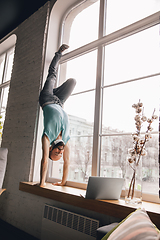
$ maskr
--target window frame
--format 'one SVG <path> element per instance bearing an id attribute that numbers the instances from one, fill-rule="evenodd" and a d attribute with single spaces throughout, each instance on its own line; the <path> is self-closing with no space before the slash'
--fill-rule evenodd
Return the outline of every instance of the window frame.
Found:
<path id="1" fill-rule="evenodd" d="M 151 27 L 156 25 L 160 23 L 160 12 L 155 13 L 130 25 L 116 31 L 105 36 L 105 18 L 104 11 L 107 1 L 105 0 L 100 0 L 100 12 L 99 17 L 100 15 L 99 22 L 99 35 L 98 39 L 85 45 L 63 55 L 60 61 L 60 65 L 61 64 L 65 63 L 70 60 L 78 57 L 96 49 L 97 49 L 98 53 L 97 62 L 98 62 L 97 66 L 96 87 L 96 99 L 94 121 L 98 123 L 97 125 L 94 125 L 93 142 L 92 166 L 92 175 L 97 176 L 100 170 L 99 164 L 100 152 L 100 139 L 103 134 L 100 133 L 101 120 L 102 94 L 103 69 L 104 57 L 104 47 L 112 43 L 120 40 Z M 81 1 L 81 3 L 77 5 L 76 1 L 67 12 L 63 16 L 63 20 L 59 22 L 62 27 L 58 34 L 59 43 L 62 43 L 63 38 L 63 42 L 67 42 L 68 37 L 66 32 L 68 31 L 69 27 L 65 26 L 67 25 L 66 20 L 69 13 L 71 14 L 71 11 L 76 9 L 76 13 L 78 13 L 77 7 L 80 6 L 80 10 L 82 8 L 82 4 L 87 1 Z M 67 185 L 69 186 L 86 188 L 87 184 L 83 184 L 71 181 L 67 181 Z M 51 178 L 47 174 L 47 181 L 50 182 L 60 180 Z M 155 201 L 154 195 L 150 197 L 152 202 L 157 202 L 157 197 Z M 70 25 L 70 21 L 75 17 L 75 13 L 73 11 L 73 18 L 70 19 L 68 25 Z M 160 73 L 156 74 L 160 75 Z"/>
<path id="2" fill-rule="evenodd" d="M 12 54 L 14 54 L 15 46 L 13 45 L 2 53 L 1 52 L 0 56 L 5 55 L 4 58 L 4 64 L 2 76 L 2 80 L 0 86 L 0 115 L 4 113 L 6 113 L 7 104 L 6 103 L 6 107 L 3 111 L 2 107 L 2 104 L 4 96 L 4 92 L 5 88 L 10 87 L 11 76 L 10 79 L 6 81 L 8 66 L 9 60 L 9 56 Z M 2 142 L 2 136 L 0 140 L 0 146 Z M 3 125 L 4 125 L 5 118 L 4 116 Z M 14 60 L 14 55 L 13 57 L 13 62 Z M 13 68 L 13 64 L 12 62 L 12 66 Z M 12 71 L 11 69 L 11 73 L 12 75 Z M 8 96 L 7 99 L 8 101 Z M 3 134 L 3 129 L 2 132 Z"/>

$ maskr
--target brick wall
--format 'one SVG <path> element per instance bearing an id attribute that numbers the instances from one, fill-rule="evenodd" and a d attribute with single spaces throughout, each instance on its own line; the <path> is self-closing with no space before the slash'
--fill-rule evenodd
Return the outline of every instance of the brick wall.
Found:
<path id="1" fill-rule="evenodd" d="M 35 129 L 39 105 L 38 104 L 38 97 L 42 79 L 43 67 L 43 63 L 45 51 L 45 43 L 47 27 L 48 23 L 49 11 L 50 6 L 48 2 L 29 18 L 20 25 L 18 27 L 13 33 L 17 35 L 17 40 L 15 50 L 15 56 L 11 82 L 10 87 L 6 117 L 4 129 L 2 147 L 7 147 L 9 150 L 7 168 L 5 178 L 4 187 L 8 190 L 0 196 L 0 218 L 7 222 L 40 239 L 42 213 L 44 202 L 40 201 L 38 197 L 19 191 L 19 181 L 28 181 L 29 179 L 32 155 L 35 137 Z"/>
<path id="2" fill-rule="evenodd" d="M 38 98 L 40 86 L 42 71 L 42 63 L 44 56 L 44 48 L 43 43 L 45 39 L 44 33 L 47 23 L 47 4 L 40 9 L 22 24 L 18 28 L 16 32 L 17 38 L 15 53 L 14 63 L 11 82 L 6 115 L 6 119 L 4 129 L 3 141 L 2 146 L 9 146 L 9 159 L 14 159 L 16 156 L 16 162 L 14 162 L 16 167 L 23 168 L 24 163 L 25 161 L 25 172 L 26 176 L 24 176 L 24 173 L 18 174 L 20 179 L 28 180 L 28 176 L 30 165 L 34 135 L 36 115 L 37 115 L 38 102 Z M 18 163 L 18 166 L 15 164 Z"/>

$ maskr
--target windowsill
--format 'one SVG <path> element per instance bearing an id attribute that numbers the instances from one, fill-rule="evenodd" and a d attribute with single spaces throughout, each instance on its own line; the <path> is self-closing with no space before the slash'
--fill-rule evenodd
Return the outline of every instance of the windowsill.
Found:
<path id="1" fill-rule="evenodd" d="M 86 199 L 80 196 L 81 193 L 81 195 L 85 195 L 86 190 L 71 187 L 65 186 L 55 186 L 50 183 L 47 183 L 45 187 L 41 188 L 40 187 L 35 185 L 37 183 L 29 182 L 20 182 L 19 186 L 19 190 L 40 196 L 71 205 L 86 209 L 93 211 L 122 219 L 126 217 L 128 214 L 134 211 L 134 209 L 141 207 L 141 208 L 145 208 L 153 223 L 160 229 L 160 204 L 142 201 L 144 202 L 140 205 L 136 206 L 130 205 L 125 203 L 124 199 L 114 200 L 100 200 Z"/>
<path id="2" fill-rule="evenodd" d="M 5 189 L 1 189 L 0 187 L 0 195 L 5 191 L 7 190 Z"/>

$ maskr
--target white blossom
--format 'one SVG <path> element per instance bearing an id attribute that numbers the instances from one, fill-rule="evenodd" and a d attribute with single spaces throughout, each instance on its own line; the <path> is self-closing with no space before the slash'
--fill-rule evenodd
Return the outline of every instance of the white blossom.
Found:
<path id="1" fill-rule="evenodd" d="M 145 134 L 145 137 L 148 141 L 151 137 L 152 139 L 151 133 L 149 132 Z"/>
<path id="2" fill-rule="evenodd" d="M 142 116 L 141 120 L 144 122 L 147 121 L 147 117 L 146 116 Z"/>
<path id="3" fill-rule="evenodd" d="M 131 148 L 129 150 L 128 148 L 128 153 L 132 156 L 136 154 L 135 149 Z"/>
<path id="4" fill-rule="evenodd" d="M 148 118 L 147 122 L 150 123 L 154 122 L 153 121 L 152 119 Z"/>
<path id="5" fill-rule="evenodd" d="M 129 163 L 133 163 L 136 159 L 135 157 L 129 157 L 128 160 Z"/>
<path id="6" fill-rule="evenodd" d="M 142 111 L 142 109 L 138 107 L 137 109 L 136 107 L 136 113 L 141 113 Z"/>
<path id="7" fill-rule="evenodd" d="M 142 156 L 146 156 L 147 154 L 146 150 L 143 148 L 141 154 Z"/>
<path id="8" fill-rule="evenodd" d="M 150 131 L 154 130 L 153 129 L 149 124 L 148 129 Z"/>
<path id="9" fill-rule="evenodd" d="M 139 142 L 141 145 L 145 143 L 145 142 L 142 138 Z"/>
<path id="10" fill-rule="evenodd" d="M 136 120 L 134 121 L 139 121 L 140 120 L 140 116 L 138 115 L 136 115 L 134 119 Z"/>
<path id="11" fill-rule="evenodd" d="M 158 120 L 158 116 L 156 115 L 152 115 L 152 119 L 156 120 L 157 118 Z"/>
<path id="12" fill-rule="evenodd" d="M 140 139 L 138 135 L 133 135 L 133 140 L 135 141 L 139 141 L 139 139 Z"/>
<path id="13" fill-rule="evenodd" d="M 139 126 L 143 123 L 139 120 L 138 121 L 137 120 L 135 124 L 137 125 L 135 126 Z"/>
<path id="14" fill-rule="evenodd" d="M 133 104 L 132 107 L 134 108 L 138 108 L 138 104 Z"/>
<path id="15" fill-rule="evenodd" d="M 139 101 L 137 105 L 140 107 L 144 106 L 142 105 L 144 104 L 140 102 Z"/>
<path id="16" fill-rule="evenodd" d="M 133 135 L 131 136 L 137 135 L 138 137 L 138 133 L 136 132 L 131 134 Z"/>

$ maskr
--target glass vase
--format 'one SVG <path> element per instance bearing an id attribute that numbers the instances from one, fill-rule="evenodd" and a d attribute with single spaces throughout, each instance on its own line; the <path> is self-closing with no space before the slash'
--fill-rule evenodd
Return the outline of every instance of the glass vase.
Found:
<path id="1" fill-rule="evenodd" d="M 137 165 L 136 161 L 129 163 L 128 159 L 126 162 L 125 180 L 125 201 L 128 205 L 128 203 L 133 204 L 141 204 L 142 202 L 142 159 L 140 158 Z"/>

